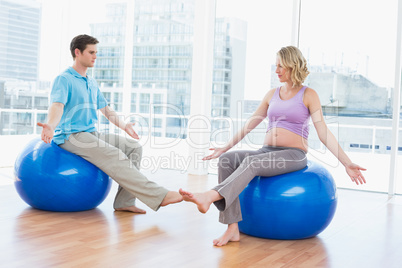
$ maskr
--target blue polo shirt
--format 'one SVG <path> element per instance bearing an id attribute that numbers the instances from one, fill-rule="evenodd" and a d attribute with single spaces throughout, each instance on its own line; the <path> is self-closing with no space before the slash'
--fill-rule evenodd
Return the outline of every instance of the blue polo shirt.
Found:
<path id="1" fill-rule="evenodd" d="M 55 78 L 50 95 L 50 102 L 53 103 L 57 102 L 64 104 L 64 109 L 62 117 L 58 125 L 55 130 L 55 134 L 52 140 L 57 144 L 63 144 L 64 140 L 68 139 L 70 134 L 80 132 L 91 132 L 96 131 L 97 114 L 97 110 L 106 107 L 107 103 L 99 88 L 95 79 L 89 77 L 84 77 L 81 75 L 71 67 L 70 67 Z"/>

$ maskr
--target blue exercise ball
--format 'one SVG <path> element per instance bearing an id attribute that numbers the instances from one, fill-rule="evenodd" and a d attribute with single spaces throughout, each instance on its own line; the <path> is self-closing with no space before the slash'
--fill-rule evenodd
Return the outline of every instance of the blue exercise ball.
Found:
<path id="1" fill-rule="evenodd" d="M 243 191 L 239 196 L 243 218 L 239 224 L 239 228 L 241 232 L 249 235 L 263 238 L 288 240 L 309 238 L 317 235 L 325 229 L 330 223 L 335 213 L 337 205 L 337 195 L 335 183 L 331 175 L 323 166 L 309 160 L 307 167 L 301 170 L 281 175 L 270 177 L 255 177 Z"/>
<path id="2" fill-rule="evenodd" d="M 14 167 L 15 180 L 14 184 L 19 195 L 26 203 L 35 208 L 43 210 L 54 211 L 67 212 L 88 210 L 94 208 L 104 201 L 110 190 L 112 182 L 108 175 L 91 163 L 80 157 L 61 148 L 53 142 L 49 144 L 44 143 L 41 139 L 37 138 L 28 143 L 17 158 Z"/>

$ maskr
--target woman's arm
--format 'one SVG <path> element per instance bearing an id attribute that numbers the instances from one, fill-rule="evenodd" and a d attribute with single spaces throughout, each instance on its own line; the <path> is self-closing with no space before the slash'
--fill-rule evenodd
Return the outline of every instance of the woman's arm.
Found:
<path id="1" fill-rule="evenodd" d="M 139 139 L 139 137 L 133 128 L 134 124 L 134 123 L 129 122 L 125 124 L 124 120 L 120 119 L 119 115 L 109 106 L 105 106 L 105 107 L 100 109 L 100 110 L 105 117 L 112 123 L 123 130 L 133 138 L 135 139 Z"/>
<path id="2" fill-rule="evenodd" d="M 242 139 L 262 122 L 266 118 L 269 105 L 269 103 L 276 89 L 272 89 L 266 94 L 256 110 L 250 118 L 246 122 L 242 129 L 238 131 L 228 143 L 224 147 L 220 148 L 211 148 L 214 152 L 210 155 L 203 158 L 203 160 L 208 160 L 220 157 L 220 155 L 229 150 L 242 140 Z"/>
<path id="3" fill-rule="evenodd" d="M 310 112 L 312 121 L 317 132 L 318 136 L 320 140 L 329 150 L 345 167 L 347 173 L 356 184 L 362 184 L 366 182 L 361 170 L 367 170 L 353 163 L 341 147 L 335 137 L 332 133 L 328 128 L 324 120 L 320 101 L 317 93 L 312 89 L 308 88 L 305 93 L 305 97 L 304 98 L 306 105 Z"/>

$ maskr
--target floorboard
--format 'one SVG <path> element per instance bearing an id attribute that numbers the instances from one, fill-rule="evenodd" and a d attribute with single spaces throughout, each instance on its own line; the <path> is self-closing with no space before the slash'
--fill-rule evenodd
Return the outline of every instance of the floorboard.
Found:
<path id="1" fill-rule="evenodd" d="M 384 194 L 338 189 L 338 207 L 334 218 L 329 227 L 315 238 L 293 241 L 285 241 L 256 238 L 242 234 L 240 242 L 233 242 L 222 248 L 212 246 L 212 240 L 225 232 L 225 226 L 217 222 L 218 212 L 213 206 L 206 214 L 199 213 L 193 204 L 181 203 L 162 208 L 158 212 L 154 212 L 138 201 L 138 206 L 147 210 L 147 215 L 139 215 L 123 212 L 115 212 L 112 207 L 116 184 L 107 198 L 98 208 L 87 211 L 71 213 L 48 212 L 31 208 L 21 200 L 10 181 L 9 182 L 3 172 L 3 181 L 0 185 L 0 267 L 7 267 L 212 267 L 373 267 L 402 268 L 402 196 L 395 196 L 391 198 Z M 217 175 L 201 176 L 190 176 L 182 172 L 173 170 L 160 170 L 155 173 L 144 171 L 147 176 L 169 189 L 176 190 L 182 187 L 192 191 L 202 191 L 210 188 L 216 183 Z"/>

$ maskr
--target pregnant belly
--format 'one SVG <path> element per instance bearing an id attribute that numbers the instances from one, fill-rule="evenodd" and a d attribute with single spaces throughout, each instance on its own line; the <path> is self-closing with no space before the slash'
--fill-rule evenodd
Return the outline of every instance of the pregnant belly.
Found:
<path id="1" fill-rule="evenodd" d="M 264 141 L 264 145 L 267 145 L 281 147 L 289 147 L 298 148 L 303 150 L 307 152 L 308 148 L 308 142 L 305 138 L 286 129 L 280 128 L 274 128 L 267 132 Z"/>

